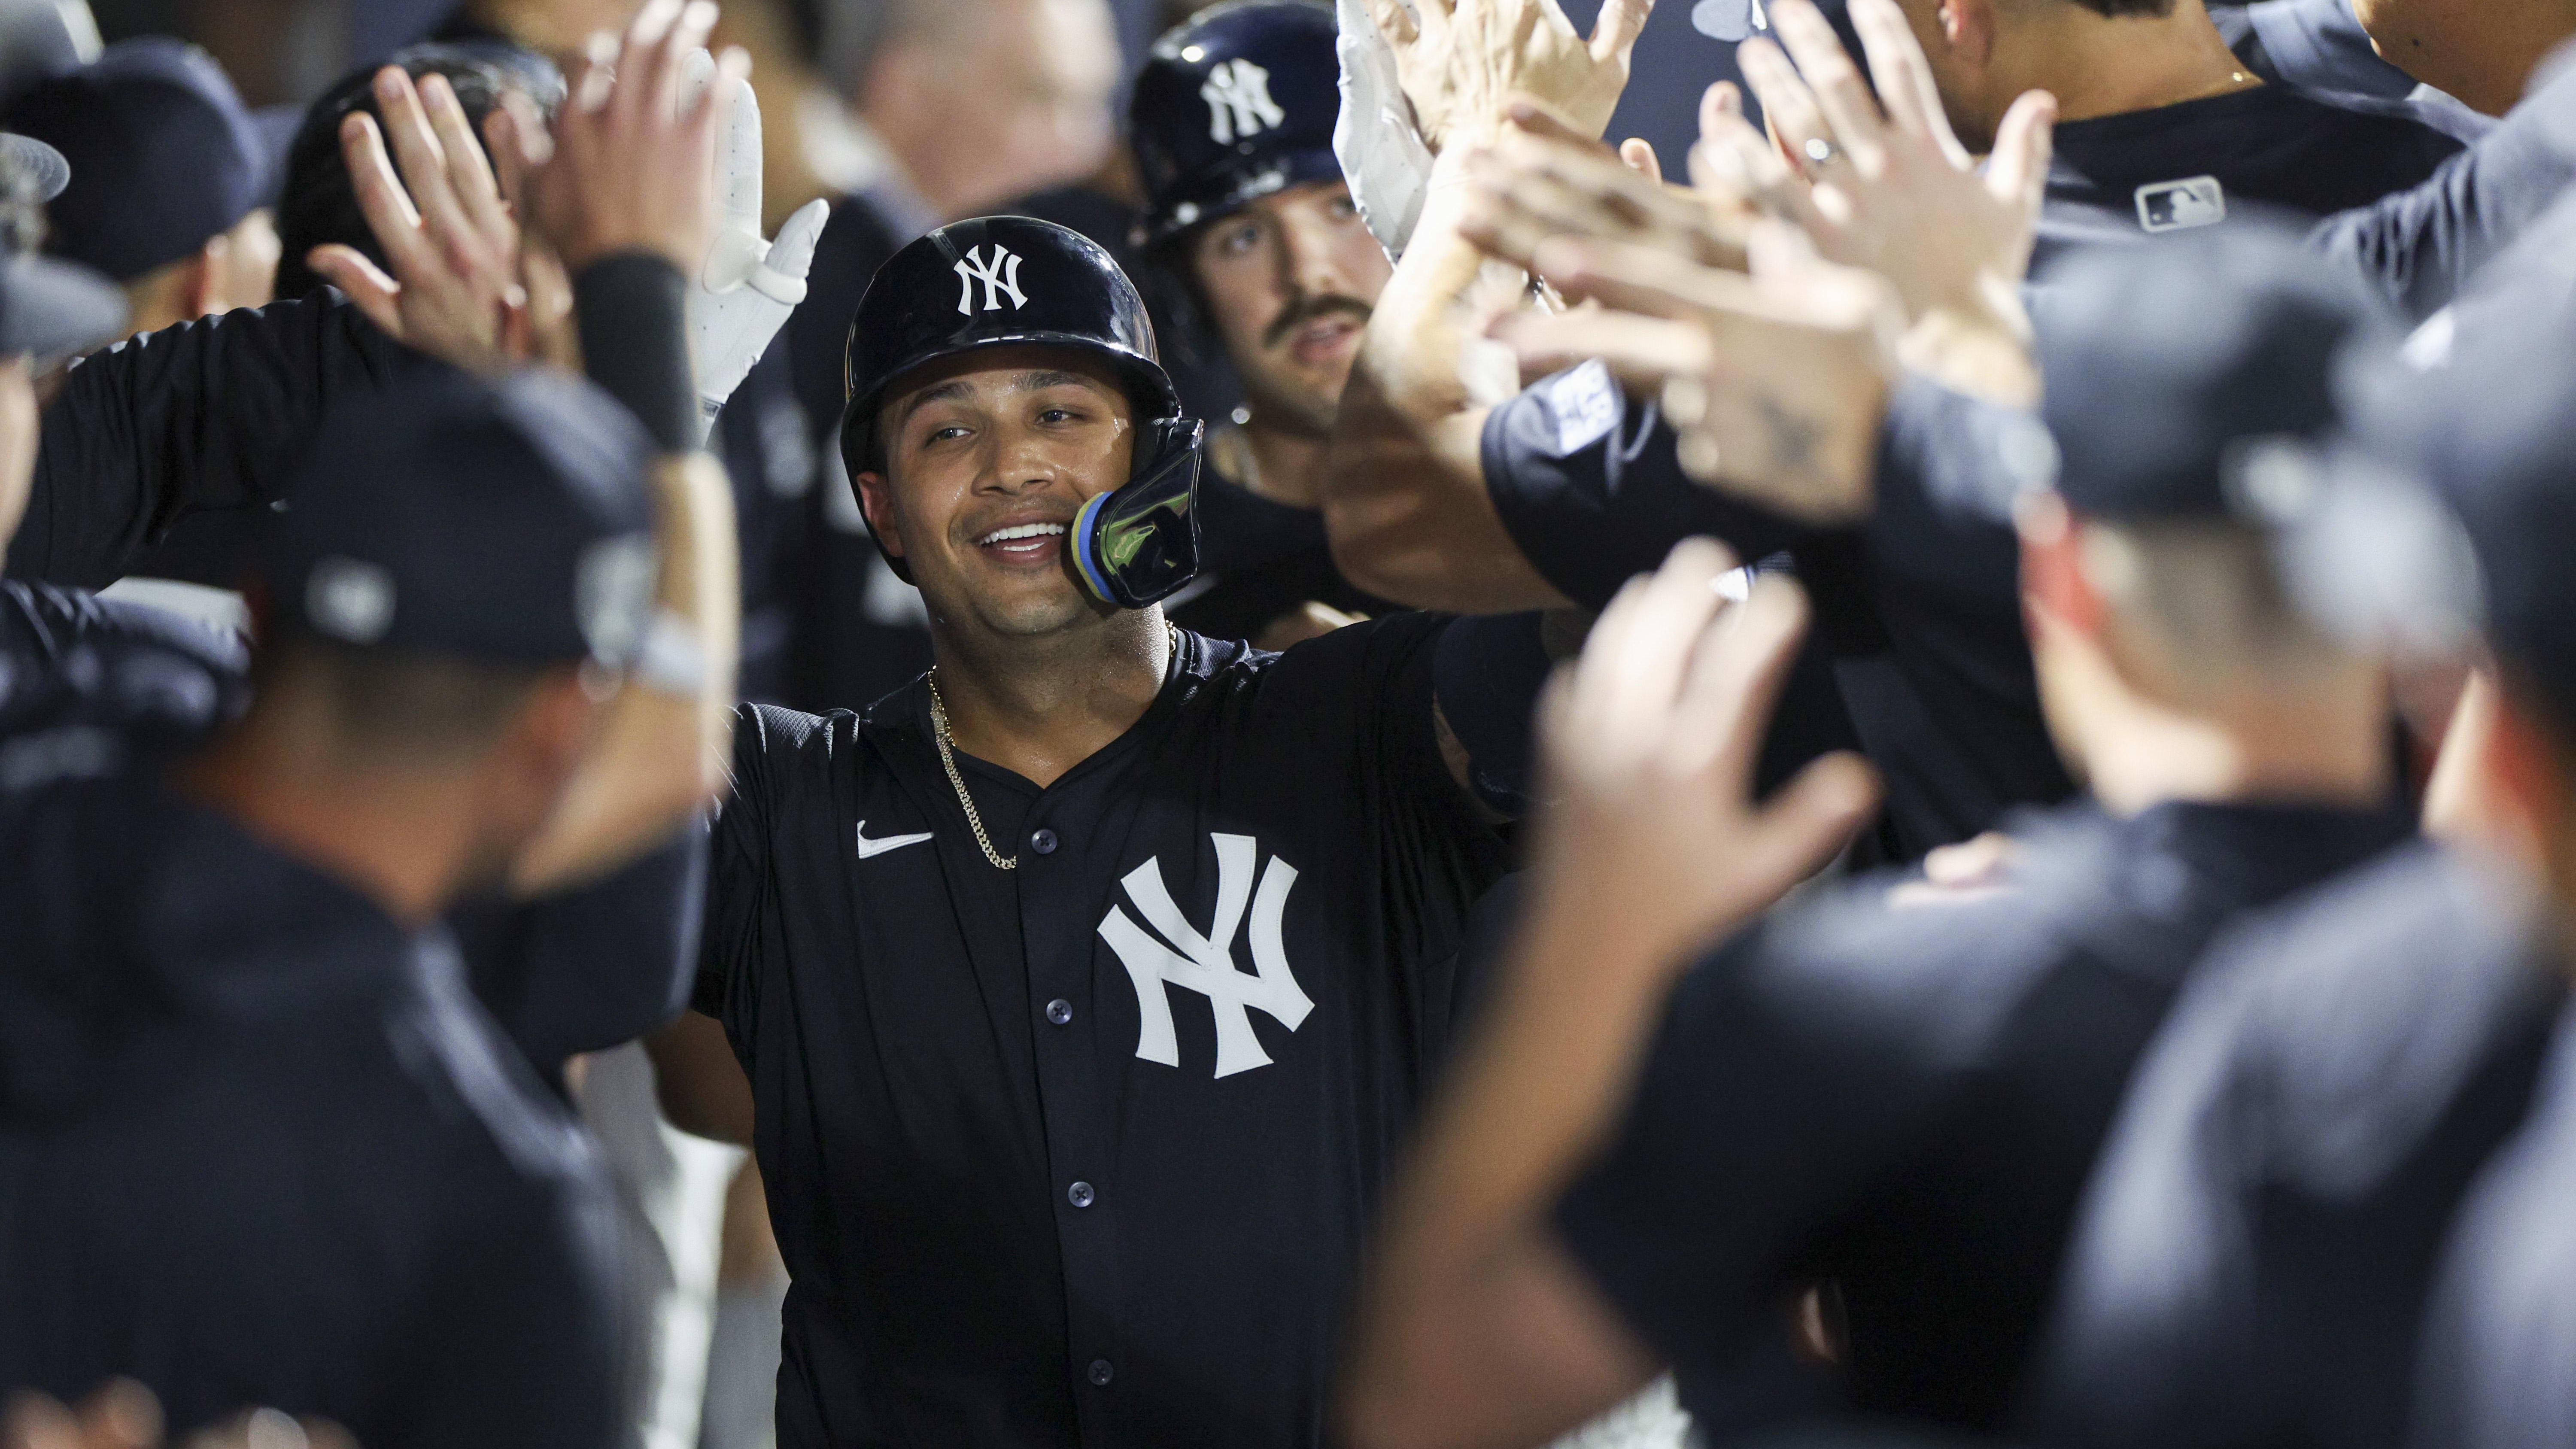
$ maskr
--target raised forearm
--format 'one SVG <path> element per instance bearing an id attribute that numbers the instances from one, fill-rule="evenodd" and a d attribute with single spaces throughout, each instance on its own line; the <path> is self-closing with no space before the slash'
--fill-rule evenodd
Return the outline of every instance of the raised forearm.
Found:
<path id="1" fill-rule="evenodd" d="M 1483 613 L 1561 607 L 1568 602 L 1532 570 L 1500 523 L 1487 493 L 1480 450 L 1488 410 L 1518 389 L 1517 368 L 1506 351 L 1478 336 L 1473 326 L 1480 287 L 1516 292 L 1522 279 L 1487 262 L 1459 233 L 1461 193 L 1444 158 L 1411 245 L 1380 298 L 1344 394 L 1332 442 L 1323 494 L 1325 521 L 1337 563 L 1352 581 L 1373 593 L 1414 606 Z"/>
<path id="2" fill-rule="evenodd" d="M 739 645 L 738 557 L 731 493 L 721 466 L 702 453 L 663 458 L 654 475 L 661 565 L 654 636 L 643 663 L 610 705 L 596 741 L 546 833 L 521 859 L 513 883 L 517 894 L 532 897 L 619 865 L 668 835 L 722 791 L 729 754 Z"/>

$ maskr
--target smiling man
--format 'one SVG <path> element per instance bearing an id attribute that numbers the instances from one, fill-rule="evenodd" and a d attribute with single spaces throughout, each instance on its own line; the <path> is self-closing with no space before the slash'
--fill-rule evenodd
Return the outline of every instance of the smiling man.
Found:
<path id="1" fill-rule="evenodd" d="M 1416 613 L 1359 624 L 1275 656 L 1174 628 L 1159 603 L 1192 576 L 1198 423 L 1181 412 L 1136 291 L 1101 249 L 1067 230 L 1023 217 L 958 222 L 909 245 L 876 274 L 852 328 L 842 446 L 874 537 L 927 601 L 937 667 L 862 715 L 743 711 L 731 795 L 717 824 L 697 1011 L 663 1053 L 665 1107 L 690 1129 L 749 1136 L 790 1272 L 778 1423 L 780 1444 L 1313 1446 L 1362 1232 L 1450 1025 L 1461 918 L 1503 867 L 1497 783 L 1518 775 L 1532 698 L 1548 664 L 1535 615 L 1460 622 Z"/>
<path id="2" fill-rule="evenodd" d="M 1233 421 L 1210 437 L 1213 468 L 1202 493 L 1205 566 L 1199 586 L 1173 606 L 1188 627 L 1276 647 L 1329 624 L 1306 606 L 1373 614 L 1391 607 L 1348 584 L 1332 563 L 1320 510 L 1323 456 L 1357 347 L 1392 265 L 1359 216 L 1331 145 L 1340 99 L 1333 13 L 1305 0 L 1239 0 L 1204 11 L 1159 39 L 1140 73 L 1131 104 L 1131 141 L 1149 198 L 1138 236 L 1145 259 L 1231 361 L 1245 398 Z"/>

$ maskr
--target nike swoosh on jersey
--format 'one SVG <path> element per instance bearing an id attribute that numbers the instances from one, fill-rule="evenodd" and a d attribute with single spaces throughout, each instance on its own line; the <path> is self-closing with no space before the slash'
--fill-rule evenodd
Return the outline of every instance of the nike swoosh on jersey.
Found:
<path id="1" fill-rule="evenodd" d="M 903 847 L 930 841 L 934 836 L 929 832 L 888 837 L 872 840 L 865 835 L 865 823 L 863 819 L 857 823 L 856 844 L 858 859 L 865 860 Z"/>

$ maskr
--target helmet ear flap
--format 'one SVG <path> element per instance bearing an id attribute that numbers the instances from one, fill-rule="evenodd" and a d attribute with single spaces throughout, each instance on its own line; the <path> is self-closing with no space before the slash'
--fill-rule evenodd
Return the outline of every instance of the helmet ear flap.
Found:
<path id="1" fill-rule="evenodd" d="M 862 472 L 885 472 L 885 461 L 874 424 L 874 399 L 856 399 L 846 408 L 839 438 L 845 485 L 849 488 L 853 510 L 866 527 L 871 542 L 890 571 L 907 586 L 916 583 L 905 561 L 886 550 L 867 517 L 863 491 L 858 480 Z M 862 417 L 861 404 L 864 400 L 867 416 Z"/>

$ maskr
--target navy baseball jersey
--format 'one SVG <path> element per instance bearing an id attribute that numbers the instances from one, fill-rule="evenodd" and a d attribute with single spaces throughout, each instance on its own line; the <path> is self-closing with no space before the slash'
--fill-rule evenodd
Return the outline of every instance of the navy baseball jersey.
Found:
<path id="1" fill-rule="evenodd" d="M 1607 1151 L 1569 1191 L 1556 1216 L 1566 1242 L 1629 1322 L 1673 1365 L 1684 1402 L 1714 1441 L 1777 1404 L 1741 1402 L 1747 1360 L 1778 1353 L 1780 1304 L 1801 1284 L 1825 1278 L 1839 1285 L 1847 1326 L 1843 1387 L 1859 1410 L 1983 1430 L 2000 1427 L 2034 1343 L 2087 1173 L 2114 1117 L 2125 1078 L 2211 934 L 2232 918 L 2310 887 L 2394 843 L 2404 826 L 2393 814 L 2312 807 L 2168 803 L 2123 820 L 2077 805 L 2014 826 L 2021 849 L 2003 887 L 1911 904 L 1888 875 L 1865 877 L 1740 935 L 1692 968 L 1674 993 L 1625 1120 Z"/>
<path id="2" fill-rule="evenodd" d="M 961 754 L 955 763 L 1007 873 L 984 856 L 936 749 L 922 682 L 856 716 L 748 708 L 738 723 L 734 791 L 717 824 L 698 1008 L 721 1020 L 753 1086 L 758 1158 L 790 1275 L 778 1425 L 781 1445 L 1317 1445 L 1337 1329 L 1379 1187 L 1450 1028 L 1458 947 L 1469 909 L 1503 871 L 1503 846 L 1446 769 L 1435 733 L 1433 660 L 1452 621 L 1418 613 L 1371 621 L 1272 655 L 1183 633 L 1163 690 L 1131 730 L 1045 788 Z"/>
<path id="3" fill-rule="evenodd" d="M 17 866 L 0 878 L 0 1258 L 0 1382 L 77 1400 L 117 1374 L 157 1392 L 176 1438 L 256 1405 L 333 1418 L 369 1446 L 524 1446 L 528 1449 L 606 1449 L 616 1437 L 619 1243 L 609 1186 L 586 1133 L 537 1083 L 466 989 L 460 962 L 440 931 L 410 932 L 351 887 L 142 775 L 94 780 L 69 773 L 47 786 L 0 796 L 0 847 Z"/>
<path id="4" fill-rule="evenodd" d="M 2071 1446 L 2306 1445 L 2391 1449 L 2405 1443 L 2410 1383 L 2428 1285 L 2446 1228 L 2480 1168 L 2525 1114 L 2561 988 L 2534 944 L 2528 912 L 2470 861 L 2418 844 L 2237 935 L 2210 962 L 2141 1066 L 2070 1247 L 2060 1303 L 2049 1328 L 2038 1428 L 2047 1443 Z"/>
<path id="5" fill-rule="evenodd" d="M 2198 100 L 2058 124 L 2032 273 L 2069 245 L 2128 242 L 2220 224 L 2251 209 L 2321 216 L 2367 205 L 2422 184 L 2484 129 L 2483 122 L 2443 110 L 2357 96 L 2317 94 L 2278 84 L 2260 85 Z"/>

